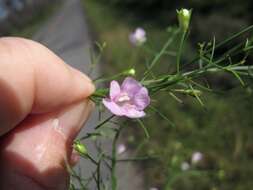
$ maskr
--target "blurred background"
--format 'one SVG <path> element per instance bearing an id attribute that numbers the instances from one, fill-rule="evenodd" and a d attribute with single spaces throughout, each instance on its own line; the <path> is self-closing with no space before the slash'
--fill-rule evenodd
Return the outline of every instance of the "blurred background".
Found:
<path id="1" fill-rule="evenodd" d="M 187 64 L 198 52 L 198 42 L 211 42 L 214 35 L 218 43 L 233 34 L 240 31 L 253 23 L 253 0 L 215 0 L 211 1 L 201 0 L 185 0 L 180 1 L 174 0 L 79 0 L 58 1 L 42 0 L 0 0 L 0 35 L 21 36 L 34 39 L 46 45 L 74 66 L 87 73 L 86 66 L 81 64 L 89 61 L 87 46 L 93 46 L 95 41 L 108 44 L 103 53 L 103 62 L 101 69 L 103 75 L 112 75 L 134 65 L 137 71 L 137 77 L 141 75 L 145 67 L 145 63 L 151 60 L 154 54 L 147 52 L 145 48 L 155 52 L 159 51 L 177 25 L 176 9 L 184 8 L 193 8 L 193 14 L 189 38 L 184 53 L 183 62 Z M 144 141 L 143 131 L 133 123 L 129 123 L 129 128 L 121 138 L 128 150 L 135 152 L 138 148 L 138 155 L 155 155 L 160 159 L 139 162 L 135 164 L 143 180 L 141 189 L 148 189 L 152 187 L 164 190 L 252 190 L 253 184 L 253 91 L 252 79 L 246 80 L 246 84 L 243 88 L 238 81 L 226 74 L 211 76 L 206 76 L 206 80 L 215 91 L 211 93 L 205 93 L 202 98 L 205 105 L 203 108 L 193 97 L 179 96 L 183 103 L 179 103 L 171 97 L 160 94 L 154 105 L 174 123 L 174 127 L 154 113 L 150 113 L 145 122 L 151 137 L 149 141 Z M 147 33 L 147 42 L 144 49 L 133 47 L 129 42 L 128 36 L 137 26 L 145 29 Z M 156 73 L 162 73 L 165 69 L 169 72 L 168 66 L 174 67 L 175 59 L 174 53 L 178 46 L 178 42 L 176 41 L 169 49 L 173 54 L 164 56 L 161 61 L 155 69 Z M 228 46 L 216 53 L 221 54 L 230 47 Z M 252 56 L 250 56 L 247 63 L 252 65 Z M 236 44 L 242 42 L 242 38 L 237 38 Z M 76 51 L 76 47 L 82 47 L 81 51 Z M 77 14 L 80 10 L 83 14 Z M 248 34 L 249 39 L 252 34 Z"/>
<path id="2" fill-rule="evenodd" d="M 51 4 L 54 4 L 60 0 L 49 1 L 51 0 L 0 0 L 0 34 L 1 36 L 6 35 L 15 35 L 16 31 L 17 35 L 24 36 L 28 36 L 26 37 L 32 36 L 32 33 L 34 33 L 36 29 L 35 25 L 39 25 L 41 20 L 45 19 L 46 15 L 50 14 L 53 5 Z"/>

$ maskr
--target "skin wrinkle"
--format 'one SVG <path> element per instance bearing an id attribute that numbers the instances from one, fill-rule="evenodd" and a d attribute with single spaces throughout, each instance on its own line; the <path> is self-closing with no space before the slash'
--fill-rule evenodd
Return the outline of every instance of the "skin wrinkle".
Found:
<path id="1" fill-rule="evenodd" d="M 38 87 L 38 86 L 36 82 L 38 80 L 37 77 L 36 73 L 36 69 L 35 68 L 37 67 L 33 67 L 33 80 L 34 78 L 33 82 L 34 80 L 33 85 L 33 94 L 32 107 L 30 111 L 31 112 L 33 107 L 35 106 L 35 101 L 36 93 L 38 90 L 37 91 Z M 31 62 L 34 66 L 34 62 L 32 61 Z"/>
<path id="2" fill-rule="evenodd" d="M 25 40 L 16 39 L 15 44 L 13 42 L 15 41 L 6 40 L 6 38 L 0 38 L 0 54 L 2 58 L 4 68 L 6 64 L 7 70 L 7 72 L 11 73 L 11 69 L 12 69 L 17 65 L 18 69 L 20 65 L 19 62 L 27 68 L 24 74 L 30 77 L 23 79 L 26 85 L 23 87 L 31 89 L 29 92 L 31 93 L 22 94 L 18 93 L 19 92 L 15 86 L 11 85 L 13 83 L 13 79 L 13 78 L 10 79 L 12 82 L 8 81 L 8 77 L 6 80 L 6 77 L 1 78 L 2 82 L 3 80 L 2 88 L 5 84 L 9 89 L 15 89 L 15 90 L 17 101 L 18 106 L 21 114 L 19 114 L 19 118 L 16 119 L 18 120 L 14 122 L 8 127 L 11 129 L 18 123 L 22 121 L 26 116 L 25 112 L 29 113 L 32 109 L 34 97 L 34 67 L 29 65 L 34 62 L 31 61 L 31 56 L 28 45 L 25 41 Z M 14 58 L 18 56 L 17 54 L 20 54 L 19 48 L 16 47 L 21 47 L 22 50 L 22 58 L 26 58 L 18 61 Z M 26 99 L 30 99 L 32 101 L 20 101 L 20 97 L 21 97 L 26 95 Z M 4 93 L 8 93 L 8 91 L 4 91 Z"/>
<path id="3" fill-rule="evenodd" d="M 31 92 L 34 92 L 30 95 L 31 103 L 28 105 L 24 107 L 28 107 L 24 109 L 29 111 L 31 111 L 33 106 L 35 94 L 36 94 L 36 76 L 34 66 L 34 62 L 32 58 L 31 49 L 33 48 L 26 42 L 31 40 L 26 40 L 19 38 L 15 38 L 15 43 L 14 45 L 12 44 L 14 41 L 10 41 L 3 38 L 0 38 L 0 43 L 2 46 L 1 52 L 3 52 L 7 54 L 7 57 L 11 58 L 16 56 L 18 49 L 15 47 L 19 47 L 22 46 L 22 54 L 26 54 L 22 57 L 26 58 L 26 60 L 23 60 L 22 64 L 27 64 L 27 69 L 28 67 L 31 72 L 31 78 L 28 79 L 33 82 L 31 86 L 32 86 L 32 88 Z M 9 63 L 17 64 L 15 61 L 11 60 Z M 30 64 L 32 64 L 32 68 L 31 66 Z M 7 50 L 7 51 L 4 50 L 8 49 Z M 26 65 L 23 66 L 26 67 Z M 22 102 L 19 103 L 22 104 Z M 8 55 L 9 53 L 9 57 Z"/>
<path id="4" fill-rule="evenodd" d="M 34 92 L 33 107 L 34 108 L 38 107 L 37 106 L 37 102 L 39 102 L 38 99 L 39 95 L 38 94 L 39 90 L 38 85 L 39 87 L 38 81 L 39 81 L 37 76 L 39 76 L 40 72 L 41 71 L 37 69 L 41 68 L 37 66 L 35 67 L 34 68 L 34 73 L 35 71 L 34 76 L 35 76 L 34 80 L 35 78 L 34 83 L 34 87 L 35 85 Z M 38 64 L 37 61 L 36 63 Z"/>
<path id="5" fill-rule="evenodd" d="M 37 66 L 34 66 L 34 79 L 35 87 L 33 104 L 33 108 L 37 110 L 35 111 L 33 110 L 31 111 L 37 113 L 38 102 L 40 102 L 41 97 L 37 94 L 41 94 L 41 92 L 39 92 L 39 90 L 38 86 L 41 86 L 41 81 L 39 80 L 38 79 L 39 74 L 41 74 L 41 70 L 47 69 L 43 67 L 45 66 L 44 65 L 43 62 L 36 62 Z M 65 81 L 64 88 L 61 88 L 62 93 L 63 92 L 68 92 L 70 88 L 71 90 L 72 84 L 73 83 L 69 82 L 74 80 L 74 75 L 72 71 L 68 65 L 61 60 L 56 56 L 54 55 L 46 48 L 45 50 L 49 52 L 52 57 L 55 58 L 55 65 L 52 65 L 52 66 L 56 67 L 54 66 L 61 63 L 62 69 L 64 68 L 63 72 L 67 72 L 65 74 L 65 76 L 68 76 L 68 80 L 65 79 Z M 71 93 L 63 94 L 60 95 L 63 97 L 65 98 L 63 99 L 70 99 Z M 33 50 L 33 53 L 35 57 L 39 57 L 38 52 Z M 76 102 L 80 101 L 80 99 L 77 99 Z M 75 103 L 73 102 L 68 102 L 68 104 L 71 103 Z M 40 44 L 37 45 L 41 46 Z M 33 40 L 32 43 L 34 43 Z M 49 83 L 51 82 L 49 81 L 48 81 Z M 68 83 L 65 82 L 68 81 Z M 44 46 L 43 48 L 45 48 Z M 63 104 L 62 106 L 64 106 Z"/>
<path id="6" fill-rule="evenodd" d="M 32 79 L 33 83 L 31 93 L 32 91 L 32 101 L 31 99 L 32 104 L 30 105 L 29 112 L 31 112 L 33 107 L 34 107 L 35 100 L 37 89 L 37 82 L 36 84 L 37 79 L 35 69 L 33 58 L 30 50 L 32 49 L 32 48 L 27 41 L 19 39 L 20 43 L 23 44 L 24 49 L 26 52 L 27 57 L 26 55 L 25 57 L 29 59 L 27 61 L 32 64 L 32 68 L 31 66 L 32 72 Z"/>

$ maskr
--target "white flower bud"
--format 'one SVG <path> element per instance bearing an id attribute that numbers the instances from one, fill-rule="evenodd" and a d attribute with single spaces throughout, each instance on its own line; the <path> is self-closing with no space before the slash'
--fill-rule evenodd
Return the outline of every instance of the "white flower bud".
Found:
<path id="1" fill-rule="evenodd" d="M 141 28 L 137 28 L 134 32 L 129 35 L 129 39 L 132 44 L 136 46 L 140 46 L 145 43 L 147 39 L 146 36 L 146 32 L 145 30 Z"/>
<path id="2" fill-rule="evenodd" d="M 187 9 L 180 9 L 182 10 L 177 10 L 177 14 L 180 28 L 184 31 L 187 31 L 189 27 L 191 17 L 192 11 Z"/>
<path id="3" fill-rule="evenodd" d="M 181 169 L 182 171 L 186 171 L 190 169 L 190 166 L 188 162 L 183 162 L 181 165 Z"/>
<path id="4" fill-rule="evenodd" d="M 203 154 L 200 152 L 194 152 L 192 155 L 191 162 L 192 160 L 192 164 L 196 164 L 202 160 L 203 158 Z"/>
<path id="5" fill-rule="evenodd" d="M 124 144 L 120 144 L 117 148 L 117 153 L 120 154 L 124 153 L 126 150 L 126 146 Z"/>

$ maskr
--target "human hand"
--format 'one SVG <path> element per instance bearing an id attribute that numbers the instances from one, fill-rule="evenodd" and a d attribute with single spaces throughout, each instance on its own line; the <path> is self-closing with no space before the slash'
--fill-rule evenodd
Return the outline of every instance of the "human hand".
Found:
<path id="1" fill-rule="evenodd" d="M 86 98 L 94 92 L 94 87 L 90 79 L 83 74 L 67 65 L 63 61 L 42 45 L 32 41 L 19 38 L 1 38 L 0 41 L 0 177 L 0 190 L 42 190 L 47 189 L 58 190 L 64 190 L 68 188 L 69 175 L 66 169 L 66 163 L 71 165 L 76 162 L 76 158 L 72 151 L 72 142 L 88 117 L 93 104 Z"/>

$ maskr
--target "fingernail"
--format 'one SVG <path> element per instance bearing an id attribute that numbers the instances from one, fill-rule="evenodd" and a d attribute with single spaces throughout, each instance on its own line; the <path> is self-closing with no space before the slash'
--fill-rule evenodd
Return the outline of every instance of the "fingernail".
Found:
<path id="1" fill-rule="evenodd" d="M 58 132 L 63 138 L 72 140 L 77 135 L 84 123 L 88 118 L 92 109 L 92 105 L 89 100 L 85 100 L 85 101 L 73 105 L 67 108 L 60 113 L 59 112 L 58 117 L 57 117 L 52 120 L 52 125 L 56 132 Z"/>

